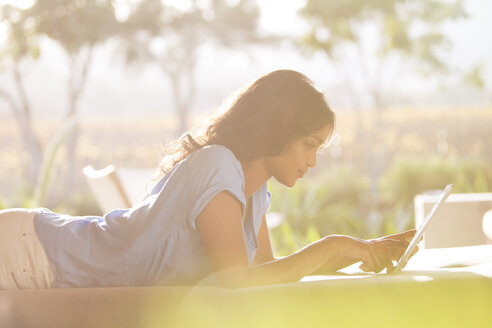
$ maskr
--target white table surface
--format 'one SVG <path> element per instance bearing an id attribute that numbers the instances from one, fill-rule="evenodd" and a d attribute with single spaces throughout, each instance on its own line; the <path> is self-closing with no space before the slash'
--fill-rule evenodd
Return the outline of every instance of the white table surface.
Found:
<path id="1" fill-rule="evenodd" d="M 413 274 L 417 276 L 427 272 L 443 271 L 448 272 L 469 272 L 492 278 L 492 245 L 481 245 L 477 246 L 455 247 L 450 248 L 420 249 L 409 261 L 406 267 L 403 269 L 401 274 L 411 275 Z M 310 276 L 305 277 L 300 281 L 330 280 L 335 279 L 356 279 L 371 275 L 386 275 L 386 269 L 379 273 L 366 273 L 359 269 L 360 262 L 339 271 L 339 274 L 330 275 Z"/>

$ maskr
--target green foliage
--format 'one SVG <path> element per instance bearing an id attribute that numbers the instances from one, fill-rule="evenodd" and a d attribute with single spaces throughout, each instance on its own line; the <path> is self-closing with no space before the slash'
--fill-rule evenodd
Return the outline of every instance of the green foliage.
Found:
<path id="1" fill-rule="evenodd" d="M 77 122 L 77 117 L 71 117 L 64 122 L 62 127 L 57 132 L 50 140 L 44 155 L 39 177 L 34 190 L 32 206 L 41 206 L 44 202 L 53 169 L 56 156 L 61 146 L 74 127 Z"/>
<path id="2" fill-rule="evenodd" d="M 465 161 L 449 160 L 442 158 L 426 158 L 398 157 L 393 162 L 380 181 L 380 189 L 382 193 L 383 202 L 402 205 L 407 205 L 412 202 L 415 195 L 431 189 L 441 189 L 446 185 L 450 183 L 454 184 L 453 192 L 457 193 L 476 192 L 485 192 L 489 191 L 492 185 L 492 169 L 484 163 L 476 161 Z"/>
<path id="3" fill-rule="evenodd" d="M 481 90 L 485 88 L 486 83 L 483 75 L 484 71 L 483 63 L 479 63 L 481 64 L 475 64 L 465 75 L 465 82 Z"/>
<path id="4" fill-rule="evenodd" d="M 29 57 L 36 60 L 40 55 L 39 36 L 37 31 L 31 21 L 22 18 L 22 11 L 14 6 L 6 5 L 0 9 L 0 21 L 2 21 L 5 28 L 8 41 L 2 48 L 0 51 L 0 59 L 8 58 L 13 61 L 19 61 L 20 59 Z"/>
<path id="5" fill-rule="evenodd" d="M 415 1 L 408 1 L 376 0 L 360 2 L 355 0 L 351 1 L 308 0 L 305 6 L 301 11 L 302 15 L 313 27 L 310 33 L 305 37 L 305 41 L 311 41 L 308 46 L 323 50 L 331 53 L 339 45 L 350 43 L 361 43 L 364 24 L 369 22 L 378 26 L 381 32 L 382 44 L 381 54 L 385 54 L 391 51 L 396 50 L 425 62 L 431 63 L 433 66 L 440 65 L 440 61 L 436 60 L 439 47 L 444 45 L 447 40 L 435 27 L 448 20 L 467 17 L 461 1 L 448 2 L 423 0 Z M 412 33 L 417 25 L 423 28 L 421 33 Z M 326 37 L 326 33 L 317 33 L 322 30 L 328 31 L 330 36 Z M 318 35 L 324 35 L 321 39 Z M 325 44 L 331 45 L 325 48 Z"/>
<path id="6" fill-rule="evenodd" d="M 350 70 L 358 69 L 367 90 L 371 95 L 377 108 L 384 108 L 382 84 L 385 68 L 386 59 L 396 54 L 400 59 L 405 60 L 405 67 L 414 64 L 412 68 L 424 75 L 439 73 L 450 73 L 444 56 L 450 46 L 450 41 L 440 29 L 441 25 L 449 20 L 467 17 L 461 0 L 450 1 L 408 0 L 395 1 L 391 0 L 350 1 L 322 0 L 307 0 L 305 6 L 299 11 L 311 28 L 307 34 L 301 37 L 301 43 L 310 51 L 322 51 L 337 66 L 350 66 Z M 367 62 L 372 55 L 382 58 L 377 63 L 378 68 L 373 72 Z M 368 37 L 368 33 L 376 27 L 376 32 Z M 357 58 L 351 62 L 350 57 Z"/>
<path id="7" fill-rule="evenodd" d="M 429 189 L 437 189 L 453 181 L 454 177 L 456 173 L 452 164 L 448 162 L 437 159 L 428 159 L 406 158 L 401 158 L 396 159 L 381 179 L 380 183 L 381 197 L 385 203 L 394 203 L 407 204 L 413 200 L 414 195 Z"/>
<path id="8" fill-rule="evenodd" d="M 360 207 L 357 205 L 364 204 L 363 194 L 367 193 L 368 185 L 367 179 L 350 167 L 335 167 L 316 180 L 300 180 L 294 188 L 288 189 L 274 181 L 269 182 L 269 189 L 272 193 L 271 211 L 280 212 L 284 218 L 283 223 L 276 229 L 272 231 L 276 245 L 276 249 L 284 253 L 290 253 L 328 233 L 340 233 L 348 231 L 354 234 L 360 234 L 364 228 L 358 223 L 362 220 L 364 213 L 364 205 Z"/>
<path id="9" fill-rule="evenodd" d="M 36 2 L 33 6 L 24 11 L 24 19 L 32 21 L 38 33 L 43 34 L 56 41 L 65 49 L 68 54 L 77 54 L 82 47 L 94 45 L 116 34 L 119 25 L 114 14 L 114 9 L 110 0 L 63 1 L 55 0 L 45 0 Z"/>
<path id="10" fill-rule="evenodd" d="M 276 254 L 282 256 L 292 253 L 309 243 L 329 234 L 345 234 L 367 239 L 400 232 L 413 228 L 414 209 L 413 204 L 414 196 L 429 190 L 440 189 L 452 182 L 455 186 L 453 192 L 458 193 L 481 192 L 492 192 L 492 168 L 484 162 L 476 161 L 462 161 L 431 157 L 427 158 L 401 157 L 395 159 L 379 182 L 380 201 L 376 204 L 372 204 L 370 195 L 368 177 L 353 167 L 338 166 L 330 168 L 323 174 L 311 180 L 306 179 L 298 182 L 294 188 L 289 189 L 276 182 L 269 182 L 268 188 L 272 194 L 271 211 L 281 213 L 284 219 L 280 226 L 271 230 L 272 241 Z"/>
<path id="11" fill-rule="evenodd" d="M 66 213 L 71 215 L 80 216 L 94 215 L 95 216 L 101 216 L 104 214 L 101 209 L 94 196 L 90 191 L 86 192 L 82 192 L 78 191 L 73 193 L 64 208 L 60 209 L 60 213 Z"/>

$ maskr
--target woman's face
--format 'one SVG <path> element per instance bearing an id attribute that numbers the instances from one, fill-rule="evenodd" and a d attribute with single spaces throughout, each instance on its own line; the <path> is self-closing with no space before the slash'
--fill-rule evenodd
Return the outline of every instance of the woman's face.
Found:
<path id="1" fill-rule="evenodd" d="M 281 154 L 275 156 L 265 157 L 265 163 L 270 174 L 274 177 L 281 183 L 289 187 L 293 187 L 298 179 L 303 177 L 309 167 L 314 167 L 316 164 L 316 160 L 317 152 L 320 147 L 326 140 L 331 130 L 329 126 L 326 127 L 316 132 L 300 138 L 287 147 Z"/>

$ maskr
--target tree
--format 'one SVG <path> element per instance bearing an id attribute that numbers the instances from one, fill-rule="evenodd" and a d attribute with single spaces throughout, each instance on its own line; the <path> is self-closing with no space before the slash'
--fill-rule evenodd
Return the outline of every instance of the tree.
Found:
<path id="1" fill-rule="evenodd" d="M 115 17 L 114 9 L 110 0 L 65 1 L 61 0 L 45 0 L 37 2 L 31 7 L 22 12 L 24 22 L 31 22 L 38 34 L 46 36 L 58 43 L 66 53 L 69 67 L 69 77 L 67 83 L 68 104 L 65 116 L 66 122 L 73 120 L 77 115 L 79 101 L 85 86 L 95 47 L 103 43 L 117 32 L 119 24 Z M 78 126 L 76 123 L 67 142 L 69 167 L 65 186 L 72 186 L 74 178 L 78 130 Z"/>
<path id="2" fill-rule="evenodd" d="M 424 75 L 447 73 L 448 68 L 443 56 L 450 46 L 449 40 L 440 30 L 440 25 L 449 20 L 467 17 L 461 0 L 443 2 L 438 0 L 369 0 L 365 1 L 349 0 L 344 1 L 326 0 L 307 0 L 306 5 L 299 11 L 312 28 L 300 42 L 312 51 L 322 51 L 339 71 L 341 77 L 345 79 L 345 85 L 353 87 L 357 76 L 369 95 L 376 110 L 373 128 L 367 130 L 361 122 L 357 128 L 358 138 L 369 140 L 372 148 L 366 150 L 371 180 L 371 196 L 375 206 L 379 204 L 378 179 L 386 163 L 386 152 L 380 146 L 385 123 L 382 117 L 387 104 L 387 97 L 398 83 L 397 79 L 405 75 L 402 71 L 411 69 Z M 399 69 L 391 71 L 392 66 Z M 353 72 L 351 76 L 347 71 Z"/>
<path id="3" fill-rule="evenodd" d="M 142 0 L 132 11 L 125 23 L 128 26 L 124 44 L 127 62 L 134 64 L 139 64 L 151 62 L 157 63 L 171 84 L 175 110 L 179 118 L 178 134 L 183 133 L 187 128 L 188 115 L 195 91 L 195 74 L 198 56 L 203 45 L 212 43 L 223 46 L 231 47 L 250 42 L 258 42 L 262 39 L 257 29 L 259 11 L 254 0 L 241 0 L 234 3 L 225 0 L 199 1 L 193 0 L 180 2 L 180 8 L 159 0 Z"/>
<path id="4" fill-rule="evenodd" d="M 21 12 L 18 8 L 7 5 L 2 8 L 0 13 L 2 25 L 6 28 L 7 36 L 7 43 L 3 45 L 0 54 L 0 60 L 4 67 L 3 70 L 10 74 L 13 79 L 15 88 L 14 90 L 9 90 L 4 87 L 0 87 L 0 98 L 4 100 L 10 108 L 21 132 L 21 136 L 24 145 L 28 153 L 29 158 L 26 177 L 29 185 L 34 186 L 38 177 L 43 156 L 41 144 L 33 126 L 32 107 L 25 89 L 23 80 L 25 69 L 25 65 L 39 57 L 40 53 L 38 36 L 32 25 L 28 21 L 21 19 Z"/>
<path id="5" fill-rule="evenodd" d="M 488 105 L 491 106 L 492 104 L 492 94 L 489 89 L 487 81 L 484 75 L 487 69 L 485 62 L 480 62 L 482 63 L 474 64 L 464 75 L 464 80 L 465 84 L 469 85 L 474 88 L 483 92 L 487 100 Z"/>
<path id="6" fill-rule="evenodd" d="M 361 2 L 356 0 L 341 1 L 327 0 L 307 0 L 305 7 L 301 9 L 301 15 L 310 23 L 311 29 L 303 38 L 302 42 L 308 49 L 321 51 L 326 54 L 332 63 L 341 70 L 351 69 L 357 72 L 376 109 L 384 109 L 387 104 L 386 94 L 390 93 L 385 90 L 384 84 L 385 80 L 388 89 L 398 84 L 396 78 L 403 76 L 402 69 L 412 69 L 424 75 L 446 73 L 448 68 L 443 56 L 450 47 L 450 41 L 440 30 L 441 24 L 449 20 L 467 17 L 461 0 L 450 1 L 428 0 L 370 0 Z M 390 73 L 391 65 L 399 68 Z M 370 65 L 371 58 L 374 63 Z"/>

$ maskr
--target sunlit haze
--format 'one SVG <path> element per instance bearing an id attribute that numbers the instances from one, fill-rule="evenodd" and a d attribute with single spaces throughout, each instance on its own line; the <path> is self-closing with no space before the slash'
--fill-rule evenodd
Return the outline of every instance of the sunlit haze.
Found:
<path id="1" fill-rule="evenodd" d="M 355 100 L 335 73 L 332 63 L 322 54 L 307 56 L 290 44 L 284 43 L 274 47 L 246 46 L 231 50 L 209 45 L 202 46 L 196 71 L 196 92 L 192 108 L 196 110 L 207 111 L 216 108 L 227 95 L 263 73 L 280 68 L 297 69 L 308 75 L 326 91 L 331 103 L 340 109 L 355 107 Z M 121 58 L 112 45 L 108 44 L 99 48 L 95 54 L 89 72 L 87 86 L 80 101 L 81 115 L 110 115 L 123 112 L 128 115 L 155 114 L 171 111 L 173 106 L 169 82 L 159 68 L 150 64 L 138 69 L 134 67 L 126 67 Z M 484 77 L 489 89 L 492 82 L 492 40 L 487 34 L 492 28 L 491 21 L 488 16 L 492 11 L 492 1 L 466 0 L 465 6 L 470 14 L 469 19 L 447 24 L 444 28 L 453 43 L 452 49 L 447 56 L 456 69 L 465 69 L 475 63 L 481 64 L 484 70 Z M 68 72 L 67 57 L 56 43 L 45 39 L 42 43 L 42 55 L 39 62 L 26 65 L 25 83 L 33 100 L 37 105 L 35 110 L 37 115 L 60 116 L 65 110 L 65 104 L 60 99 L 60 92 L 65 93 Z M 405 107 L 427 103 L 443 106 L 462 103 L 472 103 L 480 105 L 488 102 L 487 97 L 474 88 L 464 89 L 453 81 L 446 81 L 447 85 L 443 85 L 431 76 L 425 78 L 412 74 L 405 74 L 394 91 L 396 99 Z M 306 25 L 298 16 L 297 12 L 303 5 L 303 0 L 286 0 L 282 1 L 258 1 L 261 14 L 260 25 L 263 30 L 297 37 L 306 31 Z M 113 1 L 120 19 L 124 17 L 135 1 Z M 31 7 L 33 0 L 1 0 L 0 5 L 10 4 L 23 8 Z M 11 87 L 9 78 L 5 73 L 0 75 L 0 86 Z M 11 115 L 4 105 L 0 105 L 0 115 Z M 350 75 L 357 82 L 358 76 L 347 67 L 345 73 Z M 186 2 L 174 0 L 167 3 L 182 7 Z M 367 101 L 362 93 L 356 101 L 363 105 Z M 0 42 L 5 42 L 5 37 L 1 36 Z"/>

